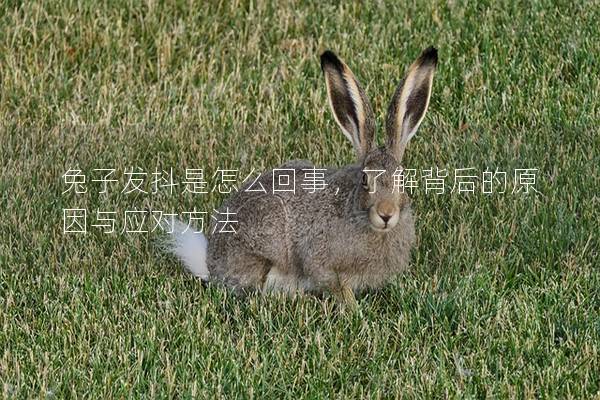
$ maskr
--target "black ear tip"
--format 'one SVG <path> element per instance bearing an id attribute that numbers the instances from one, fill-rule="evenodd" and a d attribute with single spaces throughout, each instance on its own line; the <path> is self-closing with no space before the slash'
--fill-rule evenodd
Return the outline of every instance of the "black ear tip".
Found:
<path id="1" fill-rule="evenodd" d="M 427 64 L 436 66 L 438 59 L 438 51 L 435 47 L 431 46 L 426 49 L 423 52 L 420 57 L 420 61 L 421 65 L 425 65 Z"/>
<path id="2" fill-rule="evenodd" d="M 339 58 L 332 51 L 328 50 L 326 50 L 321 54 L 320 58 L 321 64 L 321 68 L 324 69 L 326 65 L 331 65 L 335 67 L 336 69 L 340 70 L 344 67 L 343 66 Z"/>

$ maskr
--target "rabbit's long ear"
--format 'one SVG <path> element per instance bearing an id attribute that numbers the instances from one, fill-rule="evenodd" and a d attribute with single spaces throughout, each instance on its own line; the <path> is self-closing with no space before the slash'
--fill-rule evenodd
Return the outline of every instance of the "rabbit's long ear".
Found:
<path id="1" fill-rule="evenodd" d="M 374 117 L 372 109 L 364 92 L 349 67 L 331 51 L 325 51 L 321 56 L 321 66 L 325 76 L 329 103 L 337 122 L 345 135 L 352 143 L 357 153 L 359 160 L 365 156 L 373 144 L 374 134 Z"/>
<path id="2" fill-rule="evenodd" d="M 393 152 L 400 162 L 409 141 L 415 134 L 423 119 L 428 107 L 432 88 L 433 77 L 437 62 L 437 50 L 433 47 L 428 47 L 410 67 L 407 74 L 401 82 L 396 91 L 389 106 L 386 122 L 386 127 L 388 139 L 388 146 Z"/>

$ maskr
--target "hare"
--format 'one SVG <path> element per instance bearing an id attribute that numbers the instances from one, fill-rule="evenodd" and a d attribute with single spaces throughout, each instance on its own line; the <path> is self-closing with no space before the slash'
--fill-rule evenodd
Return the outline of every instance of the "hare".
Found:
<path id="1" fill-rule="evenodd" d="M 408 195 L 394 186 L 394 179 L 402 169 L 401 163 L 406 146 L 418 129 L 428 108 L 437 61 L 437 49 L 430 47 L 412 64 L 391 100 L 386 119 L 386 146 L 376 147 L 374 114 L 366 95 L 348 66 L 331 51 L 325 51 L 321 56 L 321 67 L 324 73 L 329 103 L 334 117 L 346 138 L 351 142 L 356 152 L 356 163 L 340 168 L 321 169 L 325 185 L 323 189 L 311 191 L 299 189 L 313 177 L 315 167 L 309 161 L 291 161 L 274 170 L 265 172 L 253 182 L 249 182 L 227 200 L 220 209 L 236 213 L 235 233 L 213 233 L 208 241 L 202 234 L 174 229 L 172 250 L 191 273 L 205 280 L 218 281 L 238 291 L 257 290 L 265 292 L 332 294 L 345 302 L 353 302 L 355 293 L 368 289 L 379 288 L 407 268 L 415 237 L 414 217 Z M 286 170 L 295 183 L 295 192 L 274 191 L 274 184 L 278 182 L 281 170 Z M 249 185 L 262 185 L 265 191 L 248 191 Z"/>

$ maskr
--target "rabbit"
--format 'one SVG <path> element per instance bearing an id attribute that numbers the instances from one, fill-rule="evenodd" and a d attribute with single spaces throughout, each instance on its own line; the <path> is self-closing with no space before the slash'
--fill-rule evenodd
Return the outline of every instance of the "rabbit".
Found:
<path id="1" fill-rule="evenodd" d="M 235 233 L 213 233 L 208 241 L 201 233 L 173 229 L 172 250 L 184 264 L 187 270 L 204 280 L 220 282 L 238 292 L 257 291 L 266 292 L 332 294 L 342 302 L 354 302 L 356 294 L 368 289 L 380 288 L 407 268 L 412 248 L 416 240 L 414 218 L 408 195 L 394 187 L 394 173 L 400 170 L 405 148 L 418 129 L 428 108 L 437 61 L 437 49 L 429 46 L 411 66 L 395 92 L 388 109 L 386 120 L 387 141 L 383 147 L 376 147 L 374 114 L 364 91 L 347 65 L 331 51 L 325 51 L 320 58 L 325 79 L 329 104 L 335 119 L 345 137 L 352 143 L 356 153 L 356 163 L 339 168 L 323 168 L 325 188 L 312 191 L 300 189 L 314 166 L 308 160 L 291 161 L 274 170 L 264 172 L 256 181 L 248 182 L 223 203 L 219 211 L 235 212 Z M 273 192 L 274 178 L 280 179 L 278 169 L 293 170 L 296 186 L 295 192 Z M 254 188 L 261 184 L 265 191 L 246 191 L 252 183 Z"/>

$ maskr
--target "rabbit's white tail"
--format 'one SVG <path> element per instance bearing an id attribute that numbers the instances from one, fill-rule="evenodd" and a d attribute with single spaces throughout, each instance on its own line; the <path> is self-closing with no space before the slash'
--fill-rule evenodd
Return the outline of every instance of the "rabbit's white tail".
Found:
<path id="1" fill-rule="evenodd" d="M 208 241 L 204 234 L 200 232 L 195 232 L 193 228 L 181 222 L 176 220 L 174 224 L 168 245 L 169 251 L 177 256 L 191 274 L 204 280 L 209 279 L 209 273 L 206 262 L 206 258 Z"/>

